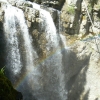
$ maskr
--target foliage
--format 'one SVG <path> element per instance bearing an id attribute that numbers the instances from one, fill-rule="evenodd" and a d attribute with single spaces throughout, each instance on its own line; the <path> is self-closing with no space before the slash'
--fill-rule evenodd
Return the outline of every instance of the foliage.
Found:
<path id="1" fill-rule="evenodd" d="M 15 99 L 16 97 L 16 92 L 13 88 L 11 82 L 2 74 L 4 74 L 3 71 L 4 73 L 4 68 L 2 68 L 2 72 L 0 69 L 0 100 L 17 100 Z"/>
<path id="2" fill-rule="evenodd" d="M 88 4 L 88 8 L 89 14 L 91 12 L 92 8 L 91 4 Z"/>
<path id="3" fill-rule="evenodd" d="M 4 75 L 4 73 L 5 67 L 4 67 L 0 69 L 0 74 Z"/>
<path id="4" fill-rule="evenodd" d="M 8 79 L 4 74 L 5 69 L 4 68 L 4 67 L 0 69 L 0 100 L 22 100 L 22 94 L 14 89 L 11 83 Z"/>
<path id="5" fill-rule="evenodd" d="M 67 12 L 72 15 L 76 14 L 75 13 L 75 9 L 73 5 L 67 7 Z"/>

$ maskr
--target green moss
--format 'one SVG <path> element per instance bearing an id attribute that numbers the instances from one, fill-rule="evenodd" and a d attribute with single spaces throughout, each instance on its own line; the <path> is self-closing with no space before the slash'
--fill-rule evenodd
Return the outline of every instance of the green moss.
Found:
<path id="1" fill-rule="evenodd" d="M 4 75 L 4 67 L 0 69 L 0 74 Z"/>
<path id="2" fill-rule="evenodd" d="M 17 91 L 14 89 L 11 83 L 4 75 L 4 68 L 0 70 L 0 100 L 16 100 L 17 95 Z"/>
<path id="3" fill-rule="evenodd" d="M 92 8 L 91 4 L 88 4 L 88 8 L 89 14 L 91 12 Z"/>

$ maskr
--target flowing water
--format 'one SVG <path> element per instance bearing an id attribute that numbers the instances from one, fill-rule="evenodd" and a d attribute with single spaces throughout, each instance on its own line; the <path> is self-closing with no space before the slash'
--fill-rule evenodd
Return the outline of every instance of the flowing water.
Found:
<path id="1" fill-rule="evenodd" d="M 46 60 L 45 62 L 44 60 L 44 67 L 45 65 L 44 69 L 48 72 L 45 73 L 45 76 L 43 76 L 44 80 L 46 80 L 46 84 L 43 80 L 43 84 L 48 85 L 43 87 L 45 87 L 44 99 L 42 100 L 66 100 L 67 98 L 67 89 L 65 88 L 66 84 L 66 82 L 64 80 L 64 76 L 63 69 L 64 71 L 63 67 L 64 67 L 62 63 L 63 63 L 62 47 L 62 45 L 64 50 L 65 46 L 64 48 L 65 44 L 65 39 L 64 37 L 64 41 L 63 43 L 63 38 L 61 37 L 60 36 L 57 32 L 59 32 L 60 34 L 61 28 L 61 27 L 57 30 L 52 18 L 49 12 L 40 8 L 40 6 L 34 3 L 33 4 L 33 8 L 37 9 L 38 11 L 39 9 L 40 14 L 40 18 L 44 19 L 43 20 L 42 24 L 39 26 L 43 29 L 45 29 L 45 32 L 46 38 L 48 41 L 46 45 L 46 48 L 48 52 L 52 51 L 53 49 L 55 52 L 55 53 L 47 59 Z M 42 94 L 40 99 L 39 100 L 43 97 L 43 94 Z M 60 41 L 62 42 L 60 45 Z M 58 24 L 60 22 L 59 20 Z M 59 26 L 61 25 L 57 25 Z M 60 18 L 59 19 L 60 21 Z"/>
<path id="2" fill-rule="evenodd" d="M 32 42 L 31 36 L 29 35 L 27 25 L 26 25 L 23 12 L 19 9 L 11 6 L 12 5 L 8 5 L 5 11 L 5 15 L 4 18 L 5 16 L 4 29 L 6 42 L 6 46 L 7 50 L 6 49 L 7 59 L 7 65 L 6 63 L 7 68 L 10 72 L 11 73 L 10 78 L 14 84 L 14 77 L 18 77 L 21 73 L 22 70 L 25 69 L 25 73 L 29 71 L 34 69 L 34 60 L 35 56 L 36 58 L 37 56 L 36 52 L 35 52 L 31 42 Z M 33 54 L 34 55 L 34 59 L 33 56 Z M 11 12 L 13 13 L 10 13 Z"/>
<path id="3" fill-rule="evenodd" d="M 25 22 L 24 14 L 23 13 L 20 9 L 13 7 L 9 5 L 5 10 L 5 18 L 4 27 L 6 43 L 7 53 L 7 62 L 6 67 L 8 71 L 10 80 L 11 80 L 15 87 L 17 89 L 22 92 L 23 96 L 24 96 L 24 100 L 67 100 L 67 91 L 66 84 L 67 86 L 66 80 L 66 76 L 64 70 L 65 66 L 66 68 L 65 58 L 65 54 L 67 50 L 66 45 L 65 38 L 61 35 L 56 32 L 58 32 L 56 28 L 52 18 L 49 12 L 40 8 L 40 6 L 34 3 L 33 4 L 33 8 L 37 9 L 40 13 L 40 17 L 43 21 L 40 25 L 43 30 L 44 28 L 45 36 L 47 42 L 45 46 L 46 47 L 47 55 L 48 57 L 35 67 L 34 61 L 38 58 L 36 51 L 32 45 L 32 39 L 30 35 L 29 34 L 27 26 Z M 50 54 L 51 50 L 54 53 Z"/>
<path id="4" fill-rule="evenodd" d="M 8 3 L 8 1 L 6 0 L 0 0 L 0 2 Z"/>
<path id="5" fill-rule="evenodd" d="M 15 18 L 17 15 L 18 13 L 15 12 L 18 12 L 14 9 L 11 9 L 10 5 L 5 11 L 5 21 L 4 26 L 5 36 L 7 43 L 6 41 L 7 45 L 6 44 L 7 48 L 7 67 L 10 68 L 11 73 L 13 73 L 13 75 L 19 74 L 21 71 L 22 64 L 21 61 L 20 53 L 18 45 L 19 45 L 18 42 L 17 31 L 16 26 L 16 22 Z M 9 12 L 12 11 L 12 13 Z M 16 14 L 16 16 L 14 15 Z"/>

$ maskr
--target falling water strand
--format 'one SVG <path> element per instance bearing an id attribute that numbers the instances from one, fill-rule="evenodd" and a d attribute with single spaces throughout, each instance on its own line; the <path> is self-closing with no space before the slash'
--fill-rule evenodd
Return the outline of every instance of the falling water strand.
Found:
<path id="1" fill-rule="evenodd" d="M 12 82 L 13 84 L 13 80 L 18 81 L 16 78 L 17 75 L 17 78 L 20 77 L 22 78 L 24 76 L 20 76 L 20 73 L 26 75 L 27 75 L 27 79 L 26 77 L 23 82 L 17 87 L 18 90 L 22 92 L 24 96 L 24 100 L 28 100 L 33 99 L 29 97 L 30 93 L 29 91 L 31 91 L 31 95 L 33 90 L 34 89 L 38 87 L 39 87 L 38 83 L 38 78 L 35 79 L 35 75 L 40 75 L 37 68 L 35 67 L 34 66 L 34 60 L 38 57 L 33 47 L 32 46 L 32 39 L 30 35 L 29 34 L 27 26 L 25 22 L 25 20 L 24 16 L 23 11 L 17 8 L 10 5 L 9 4 L 5 10 L 5 18 L 4 27 L 5 35 L 7 46 L 6 45 L 7 51 L 7 64 L 6 66 L 10 72 L 12 72 L 10 76 L 11 76 L 10 79 Z M 29 88 L 31 85 L 32 90 Z M 34 83 L 34 88 L 33 86 Z M 33 57 L 34 54 L 34 58 Z M 13 13 L 10 13 L 11 12 Z"/>
<path id="2" fill-rule="evenodd" d="M 23 65 L 23 63 L 25 63 L 24 65 L 26 66 L 24 66 L 26 69 L 26 73 L 31 71 L 34 70 L 34 66 L 33 68 L 34 64 L 33 61 L 37 55 L 33 48 L 31 43 L 32 39 L 29 34 L 28 31 L 27 24 L 26 26 L 24 15 L 22 11 L 22 10 L 19 9 L 15 7 L 13 7 L 9 5 L 5 11 L 5 21 L 4 25 L 5 35 L 7 43 L 7 59 L 8 57 L 7 62 L 7 66 L 11 69 L 14 74 L 14 75 L 18 73 L 20 73 L 21 69 Z M 24 52 L 24 56 L 25 54 L 24 59 L 25 59 L 24 62 L 21 62 L 21 58 L 22 54 L 21 56 L 20 52 Z M 24 48 L 23 51 L 20 51 L 19 46 L 19 44 L 23 46 L 20 46 Z M 21 37 L 22 37 L 23 43 L 23 44 L 19 42 Z M 34 54 L 34 59 L 33 57 Z M 10 13 L 11 12 L 13 13 Z"/>
<path id="3" fill-rule="evenodd" d="M 41 28 L 46 30 L 45 31 L 46 39 L 49 41 L 46 44 L 46 48 L 48 53 L 49 52 L 53 50 L 51 49 L 56 50 L 56 52 L 52 57 L 48 59 L 44 62 L 47 67 L 46 68 L 49 72 L 47 73 L 47 77 L 50 79 L 48 83 L 49 85 L 50 83 L 50 87 L 51 88 L 47 87 L 49 91 L 53 91 L 54 93 L 59 95 L 57 98 L 55 94 L 55 97 L 52 93 L 52 97 L 48 99 L 48 98 L 45 97 L 45 100 L 51 100 L 55 99 L 60 100 L 66 100 L 67 98 L 67 90 L 65 88 L 64 74 L 63 71 L 62 59 L 63 55 L 62 56 L 61 50 L 58 49 L 58 51 L 57 48 L 60 48 L 59 41 L 60 39 L 57 33 L 57 31 L 55 25 L 51 16 L 49 12 L 40 8 L 40 6 L 34 3 L 33 4 L 33 8 L 37 9 L 37 11 L 38 9 L 40 13 L 40 17 L 43 21 L 41 25 Z M 56 82 L 56 87 L 53 83 L 52 85 L 53 80 L 55 84 Z M 64 45 L 65 47 L 65 39 L 63 43 Z M 63 37 L 61 40 L 63 41 Z M 52 92 L 47 93 L 49 94 Z M 52 79 L 50 78 L 53 77 Z M 54 87 L 56 88 L 53 88 Z"/>
<path id="4" fill-rule="evenodd" d="M 32 70 L 33 67 L 34 69 L 33 64 L 34 66 L 33 61 L 33 54 L 35 54 L 37 53 L 33 50 L 32 45 L 31 41 L 32 42 L 31 36 L 29 34 L 27 25 L 26 25 L 23 12 L 20 10 L 19 11 L 19 15 L 18 13 L 17 17 L 19 24 L 19 26 L 21 30 L 22 36 L 24 40 L 25 51 L 26 53 L 25 52 L 26 56 L 26 64 L 27 68 L 26 66 L 27 70 Z M 19 16 L 20 15 L 22 16 Z M 34 58 L 35 58 L 35 57 L 34 56 Z"/>
<path id="5" fill-rule="evenodd" d="M 62 68 L 66 67 L 66 64 L 63 64 L 65 62 L 63 61 L 67 59 L 65 59 L 68 49 L 68 48 L 66 44 L 66 40 L 65 36 L 64 36 L 60 33 L 62 33 L 62 27 L 61 16 L 60 18 L 61 12 L 59 11 L 57 11 L 58 19 L 58 30 L 60 38 L 61 46 L 61 48 L 65 48 L 64 49 L 62 53 L 62 62 L 63 66 L 62 65 L 61 71 L 63 71 L 61 74 L 61 76 L 60 80 L 62 92 L 61 93 L 61 98 L 62 96 L 63 100 L 67 100 L 68 99 L 67 96 L 68 92 L 66 88 L 66 84 L 65 80 L 66 80 L 64 72 L 63 70 L 65 70 Z"/>
<path id="6" fill-rule="evenodd" d="M 16 27 L 15 14 L 17 14 L 17 11 L 15 9 L 11 9 L 11 5 L 10 7 L 9 5 L 5 11 L 5 15 L 4 18 L 5 16 L 4 20 L 5 18 L 4 27 L 5 35 L 7 43 L 7 67 L 10 68 L 10 69 L 13 73 L 15 75 L 19 73 L 20 73 L 22 65 L 21 62 L 20 58 L 20 54 L 18 44 L 17 30 Z M 11 12 L 13 13 L 10 13 Z"/>
<path id="7" fill-rule="evenodd" d="M 53 47 L 57 48 L 59 44 L 58 37 L 55 25 L 51 16 L 49 12 L 45 10 L 40 8 L 40 5 L 36 4 L 37 3 L 32 3 L 33 7 L 34 8 L 38 10 L 39 10 L 40 14 L 40 17 L 43 21 L 41 25 L 41 28 L 45 28 L 46 38 L 48 41 L 47 45 L 46 43 L 47 49 L 47 51 L 51 51 L 49 50 Z"/>
<path id="8" fill-rule="evenodd" d="M 63 56 L 61 52 L 61 49 L 58 49 L 57 51 L 57 48 L 61 48 L 60 47 L 59 41 L 60 39 L 57 32 L 55 25 L 51 16 L 50 13 L 44 10 L 41 10 L 41 18 L 44 20 L 43 25 L 45 25 L 46 38 L 48 41 L 47 45 L 46 46 L 49 52 L 50 50 L 51 52 L 51 48 L 56 49 L 56 53 L 54 53 L 56 54 L 51 57 L 53 58 L 47 61 L 47 62 L 46 64 L 50 67 L 54 69 L 54 71 L 53 74 L 50 75 L 50 76 L 54 76 L 53 75 L 54 74 L 58 75 L 55 77 L 54 75 L 55 79 L 56 85 L 58 85 L 55 90 L 53 90 L 53 87 L 52 90 L 53 91 L 55 91 L 55 93 L 58 93 L 59 99 L 55 97 L 51 99 L 66 100 L 66 97 L 64 97 L 65 92 L 65 88 L 64 85 L 65 87 L 64 76 L 63 71 L 62 58 Z M 49 63 L 50 63 L 50 65 L 48 64 Z M 48 61 L 49 61 L 51 62 L 49 62 Z"/>
<path id="9" fill-rule="evenodd" d="M 26 55 L 26 67 L 27 79 L 27 83 L 30 87 L 31 85 L 32 92 L 34 90 L 39 88 L 40 86 L 38 85 L 40 85 L 38 77 L 40 76 L 40 73 L 37 67 L 34 67 L 34 60 L 38 58 L 37 54 L 33 47 L 32 46 L 32 38 L 29 34 L 27 26 L 25 22 L 24 16 L 23 12 L 21 17 L 19 16 L 17 16 L 19 20 L 19 24 L 21 29 L 21 31 L 23 35 L 24 42 Z M 28 95 L 28 94 L 27 92 L 27 96 L 25 96 L 27 99 L 28 100 L 30 99 Z M 28 90 L 30 89 L 26 87 L 27 90 L 30 91 L 31 91 L 31 90 Z M 37 76 L 36 78 L 34 77 Z"/>

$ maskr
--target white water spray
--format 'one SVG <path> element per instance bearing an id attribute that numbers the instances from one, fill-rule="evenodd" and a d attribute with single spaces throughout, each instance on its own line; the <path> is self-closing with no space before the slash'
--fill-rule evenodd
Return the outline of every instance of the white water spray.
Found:
<path id="1" fill-rule="evenodd" d="M 42 28 L 45 28 L 46 38 L 48 41 L 48 43 L 46 45 L 48 51 L 51 50 L 49 49 L 53 47 L 57 48 L 59 44 L 58 37 L 55 25 L 51 16 L 49 12 L 45 10 L 40 8 L 40 5 L 36 4 L 37 3 L 32 3 L 33 7 L 34 8 L 38 10 L 39 10 L 40 14 L 40 17 L 43 21 L 41 25 Z"/>
<path id="2" fill-rule="evenodd" d="M 67 98 L 67 90 L 65 88 L 66 83 L 65 82 L 63 70 L 64 70 L 63 67 L 62 62 L 63 64 L 62 60 L 63 54 L 61 53 L 62 51 L 58 49 L 60 48 L 59 41 L 61 37 L 61 40 L 66 49 L 64 50 L 67 50 L 66 43 L 65 45 L 65 40 L 64 36 L 58 37 L 61 35 L 58 35 L 55 25 L 51 16 L 49 12 L 40 8 L 41 7 L 37 4 L 33 3 L 33 8 L 34 8 L 38 10 L 39 10 L 40 14 L 40 17 L 43 21 L 40 27 L 43 29 L 44 27 L 45 31 L 46 38 L 48 42 L 47 41 L 46 46 L 47 52 L 49 52 L 53 50 L 51 49 L 56 50 L 56 53 L 49 59 L 48 59 L 44 62 L 47 70 L 48 70 L 47 75 L 48 79 L 51 79 L 49 80 L 48 80 L 48 84 L 50 84 L 50 89 L 49 86 L 47 87 L 49 91 L 51 91 L 55 94 L 58 94 L 58 98 L 57 95 L 54 96 L 53 93 L 51 98 L 49 97 L 44 97 L 45 100 L 55 100 L 53 99 L 62 100 L 66 100 Z M 54 82 L 56 85 L 56 86 L 53 84 L 52 83 L 53 80 Z M 48 92 L 49 95 L 51 92 Z M 59 32 L 61 30 L 60 28 Z M 63 41 L 64 38 L 64 43 Z M 39 100 L 41 100 L 40 98 Z M 58 76 L 55 76 L 56 75 Z"/>
<path id="3" fill-rule="evenodd" d="M 7 66 L 11 68 L 11 70 L 13 73 L 15 75 L 19 73 L 20 73 L 22 65 L 21 62 L 19 49 L 18 44 L 17 32 L 15 19 L 15 15 L 18 14 L 17 10 L 13 9 L 11 9 L 11 5 L 10 7 L 9 5 L 5 11 L 5 15 L 4 18 L 5 16 L 4 28 L 7 44 L 7 50 L 8 48 L 7 53 Z"/>
<path id="4" fill-rule="evenodd" d="M 25 22 L 24 15 L 22 11 L 22 10 L 19 9 L 11 6 L 9 5 L 5 11 L 5 20 L 4 27 L 5 35 L 7 43 L 7 50 L 8 48 L 7 55 L 7 65 L 12 71 L 14 75 L 21 73 L 22 66 L 24 65 L 25 68 L 26 66 L 27 71 L 30 71 L 34 69 L 33 56 L 34 54 L 34 58 L 36 57 L 36 53 L 33 49 L 31 42 L 33 42 L 30 40 L 32 40 L 28 32 L 28 30 L 27 26 Z M 25 59 L 23 63 L 25 64 L 22 64 L 22 60 L 21 53 L 22 51 L 20 51 L 20 47 L 21 49 L 22 50 L 23 50 L 24 59 Z M 23 44 L 19 42 L 21 41 L 23 40 Z"/>
<path id="5" fill-rule="evenodd" d="M 6 0 L 0 0 L 0 2 L 7 3 L 9 2 Z"/>
<path id="6" fill-rule="evenodd" d="M 40 11 L 40 18 L 44 19 L 42 20 L 44 21 L 40 24 L 43 29 L 44 27 L 44 31 L 46 38 L 47 42 L 45 48 L 46 46 L 47 53 L 49 56 L 49 52 L 54 51 L 54 54 L 49 57 L 38 66 L 35 69 L 34 64 L 34 60 L 37 56 L 31 43 L 32 41 L 31 37 L 29 35 L 27 27 L 25 21 L 24 16 L 22 11 L 14 7 L 10 6 L 5 10 L 5 21 L 4 25 L 5 33 L 7 44 L 8 51 L 7 56 L 8 57 L 7 61 L 8 61 L 7 65 L 13 73 L 13 75 L 16 75 L 22 72 L 22 67 L 27 74 L 28 72 L 28 76 L 26 78 L 25 82 L 20 85 L 19 87 L 21 91 L 24 95 L 24 100 L 32 100 L 34 99 L 34 95 L 38 100 L 67 100 L 67 92 L 64 72 L 63 58 L 63 54 L 61 50 L 60 49 L 60 43 L 59 45 L 60 38 L 63 36 L 58 35 L 55 25 L 51 16 L 49 12 L 40 8 L 40 6 L 34 3 L 33 2 L 33 7 L 38 10 Z M 65 42 L 63 44 L 65 47 Z M 61 40 L 63 41 L 63 37 Z M 23 62 L 23 58 L 25 59 Z M 9 13 L 12 12 L 14 13 Z M 34 54 L 34 58 L 33 56 Z"/>

